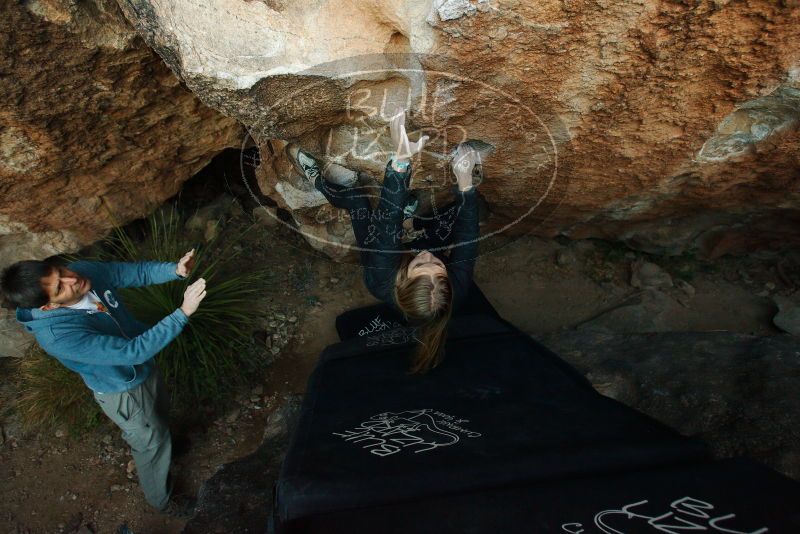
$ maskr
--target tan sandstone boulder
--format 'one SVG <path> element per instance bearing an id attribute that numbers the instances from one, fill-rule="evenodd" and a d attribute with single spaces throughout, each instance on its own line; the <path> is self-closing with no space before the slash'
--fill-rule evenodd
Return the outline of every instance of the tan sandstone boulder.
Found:
<path id="1" fill-rule="evenodd" d="M 136 34 L 112 0 L 69 1 L 65 0 L 33 0 L 7 3 L 0 21 L 0 240 L 0 268 L 20 259 L 45 257 L 55 253 L 73 251 L 100 238 L 113 226 L 147 214 L 179 190 L 181 185 L 226 146 L 238 146 L 243 135 L 237 122 L 208 107 L 195 97 Z"/>
<path id="2" fill-rule="evenodd" d="M 475 137 L 498 148 L 484 167 L 486 182 L 480 186 L 490 211 L 482 230 L 486 247 L 517 232 L 617 239 L 648 252 L 674 254 L 694 249 L 706 256 L 797 244 L 800 158 L 800 4 L 795 0 L 710 1 L 682 2 L 663 0 L 408 0 L 289 1 L 281 0 L 118 0 L 127 18 L 170 67 L 203 102 L 246 125 L 261 150 L 261 182 L 265 192 L 290 211 L 309 240 L 329 248 L 350 238 L 321 211 L 327 209 L 313 190 L 304 186 L 271 144 L 294 140 L 317 155 L 378 177 L 389 152 L 387 118 L 398 104 L 409 108 L 409 131 L 433 137 L 426 153 L 415 165 L 414 187 L 430 191 L 422 207 L 433 210 L 448 198 L 447 154 L 458 141 Z"/>

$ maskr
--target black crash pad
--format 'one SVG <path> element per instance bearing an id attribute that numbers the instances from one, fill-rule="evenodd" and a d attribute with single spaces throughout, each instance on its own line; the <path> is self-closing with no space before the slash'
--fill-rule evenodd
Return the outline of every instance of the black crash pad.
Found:
<path id="1" fill-rule="evenodd" d="M 467 493 L 477 494 L 520 485 L 554 484 L 560 481 L 610 476 L 708 461 L 705 445 L 679 435 L 654 420 L 595 392 L 584 378 L 554 354 L 501 319 L 488 315 L 463 315 L 452 319 L 445 362 L 424 376 L 407 373 L 413 334 L 408 328 L 384 329 L 327 347 L 310 379 L 299 421 L 275 489 L 275 524 L 280 532 L 317 531 L 325 516 L 355 514 L 366 509 L 429 501 Z M 576 507 L 574 518 L 589 510 Z"/>
<path id="2" fill-rule="evenodd" d="M 755 462 L 738 459 L 710 463 L 694 464 L 590 478 L 572 478 L 498 488 L 488 488 L 471 493 L 443 495 L 376 506 L 309 515 L 289 523 L 290 532 L 323 532 L 331 534 L 347 534 L 377 532 L 388 534 L 428 533 L 433 534 L 494 533 L 649 534 L 722 533 L 775 534 L 800 532 L 800 485 Z"/>

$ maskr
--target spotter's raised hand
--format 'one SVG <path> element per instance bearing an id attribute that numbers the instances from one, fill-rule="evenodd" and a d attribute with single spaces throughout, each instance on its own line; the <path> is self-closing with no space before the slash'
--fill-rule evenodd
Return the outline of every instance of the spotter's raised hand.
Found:
<path id="1" fill-rule="evenodd" d="M 195 249 L 193 248 L 182 257 L 178 262 L 176 269 L 176 273 L 177 275 L 185 278 L 190 273 L 194 266 L 195 260 Z"/>

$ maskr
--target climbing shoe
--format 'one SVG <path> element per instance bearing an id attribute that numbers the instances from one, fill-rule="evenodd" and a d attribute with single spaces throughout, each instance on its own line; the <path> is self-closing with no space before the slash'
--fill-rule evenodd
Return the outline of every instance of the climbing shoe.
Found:
<path id="1" fill-rule="evenodd" d="M 326 164 L 322 172 L 324 179 L 329 182 L 344 187 L 353 187 L 358 181 L 358 175 L 356 172 L 345 167 L 332 162 Z"/>
<path id="2" fill-rule="evenodd" d="M 304 151 L 295 143 L 290 143 L 285 147 L 285 151 L 288 158 L 292 163 L 298 172 L 310 182 L 314 184 L 320 173 L 319 167 L 315 159 L 308 153 Z"/>

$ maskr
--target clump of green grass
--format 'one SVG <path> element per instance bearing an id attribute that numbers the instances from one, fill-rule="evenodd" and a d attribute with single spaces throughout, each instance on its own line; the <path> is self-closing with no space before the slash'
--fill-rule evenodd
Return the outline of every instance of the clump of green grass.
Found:
<path id="1" fill-rule="evenodd" d="M 19 360 L 18 369 L 19 392 L 15 400 L 15 408 L 26 429 L 54 427 L 64 427 L 75 433 L 95 427 L 103 418 L 100 408 L 94 401 L 91 393 L 78 374 L 70 370 L 34 344 L 24 357 Z"/>
<path id="2" fill-rule="evenodd" d="M 176 261 L 190 249 L 195 248 L 195 267 L 187 279 L 147 287 L 122 289 L 120 293 L 126 305 L 138 319 L 148 324 L 154 324 L 180 306 L 186 286 L 201 277 L 207 281 L 207 295 L 183 332 L 158 355 L 156 360 L 171 392 L 174 404 L 182 408 L 196 407 L 202 404 L 222 405 L 236 387 L 246 382 L 252 371 L 262 366 L 263 354 L 254 347 L 251 335 L 256 326 L 255 302 L 264 291 L 272 273 L 247 264 L 243 256 L 245 249 L 238 245 L 247 231 L 233 238 L 218 237 L 210 242 L 200 246 L 189 241 L 184 230 L 183 221 L 173 208 L 154 213 L 148 220 L 148 231 L 144 242 L 137 244 L 128 232 L 118 228 L 105 243 L 106 254 L 116 261 L 132 262 L 149 260 Z"/>

